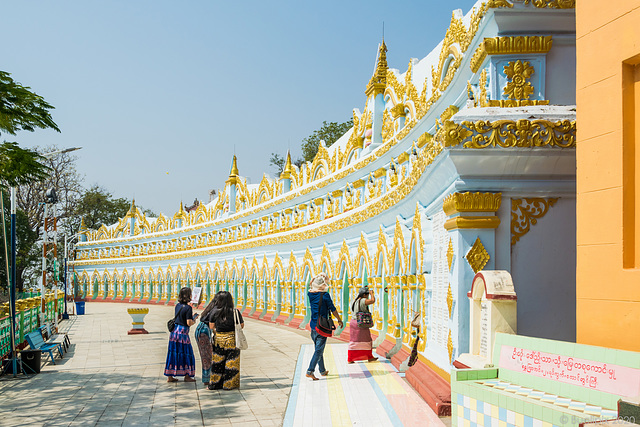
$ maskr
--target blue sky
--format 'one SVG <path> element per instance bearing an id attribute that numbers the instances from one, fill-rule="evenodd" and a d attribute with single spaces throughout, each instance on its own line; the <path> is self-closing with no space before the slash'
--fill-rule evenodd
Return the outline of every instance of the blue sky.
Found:
<path id="1" fill-rule="evenodd" d="M 209 202 L 209 190 L 223 188 L 235 149 L 240 173 L 258 184 L 264 172 L 274 174 L 268 160 L 272 152 L 286 153 L 289 147 L 294 157 L 300 155 L 300 141 L 322 125 L 322 120 L 344 122 L 352 116 L 352 108 L 364 109 L 364 88 L 371 76 L 384 21 L 388 65 L 404 72 L 411 57 L 422 58 L 444 37 L 453 9 L 460 8 L 465 13 L 476 3 L 471 0 L 437 1 L 233 1 L 113 1 L 16 1 L 3 3 L 2 48 L 1 70 L 11 73 L 14 79 L 31 88 L 56 107 L 52 114 L 62 133 L 44 130 L 2 136 L 25 147 L 55 145 L 61 147 L 82 146 L 76 163 L 87 187 L 98 183 L 117 197 L 135 198 L 138 205 L 172 216 L 177 210 L 181 200 L 190 205 L 194 198 Z"/>

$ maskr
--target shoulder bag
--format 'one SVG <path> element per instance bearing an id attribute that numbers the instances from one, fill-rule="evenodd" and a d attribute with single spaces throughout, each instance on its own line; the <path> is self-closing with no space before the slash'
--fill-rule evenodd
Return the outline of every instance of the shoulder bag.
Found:
<path id="1" fill-rule="evenodd" d="M 327 316 L 320 316 L 320 309 L 324 304 L 324 293 L 321 293 L 320 298 L 318 305 L 318 317 L 316 327 L 316 331 L 321 335 L 325 337 L 332 337 L 333 332 L 336 328 L 333 322 L 330 311 L 327 314 Z"/>
<path id="2" fill-rule="evenodd" d="M 234 313 L 235 333 L 235 347 L 240 350 L 248 350 L 248 343 L 244 334 L 243 329 L 239 321 L 238 313 L 237 309 L 233 309 Z"/>
<path id="3" fill-rule="evenodd" d="M 359 328 L 364 329 L 368 329 L 374 326 L 374 325 L 371 313 L 369 311 L 368 307 L 365 302 L 365 310 L 359 310 L 362 299 L 358 303 L 359 307 L 357 308 L 359 309 L 356 313 L 356 320 Z"/>
<path id="4" fill-rule="evenodd" d="M 172 320 L 171 318 L 167 323 L 167 325 L 169 332 L 173 332 L 173 331 L 175 328 L 175 322 L 178 316 L 181 312 L 184 307 L 184 306 L 180 308 Z"/>

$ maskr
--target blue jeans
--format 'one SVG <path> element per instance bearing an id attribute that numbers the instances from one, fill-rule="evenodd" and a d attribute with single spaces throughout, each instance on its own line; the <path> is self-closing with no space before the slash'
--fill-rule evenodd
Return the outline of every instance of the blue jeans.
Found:
<path id="1" fill-rule="evenodd" d="M 315 346 L 315 350 L 313 355 L 311 359 L 307 374 L 313 374 L 317 365 L 320 370 L 320 374 L 326 372 L 323 356 L 324 349 L 326 344 L 327 338 L 321 335 L 317 331 L 313 330 L 311 332 L 311 338 L 313 341 Z"/>

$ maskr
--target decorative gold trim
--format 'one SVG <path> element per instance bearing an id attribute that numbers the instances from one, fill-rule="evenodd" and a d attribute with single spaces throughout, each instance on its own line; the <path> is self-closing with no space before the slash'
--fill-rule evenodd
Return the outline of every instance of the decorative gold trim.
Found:
<path id="1" fill-rule="evenodd" d="M 499 208 L 501 204 L 501 193 L 485 193 L 477 192 L 475 193 L 469 192 L 463 193 L 453 193 L 443 199 L 443 210 L 448 217 L 456 213 L 467 212 L 496 212 Z"/>
<path id="2" fill-rule="evenodd" d="M 453 296 L 451 288 L 451 284 L 450 282 L 448 287 L 447 294 L 447 298 L 446 298 L 449 316 L 449 318 L 451 318 L 452 312 L 453 300 Z"/>
<path id="3" fill-rule="evenodd" d="M 447 252 L 446 256 L 447 256 L 448 265 L 449 271 L 451 270 L 452 264 L 454 257 L 454 250 L 452 240 L 450 237 Z"/>
<path id="4" fill-rule="evenodd" d="M 448 120 L 452 117 L 459 111 L 458 107 L 454 105 L 451 105 L 445 109 L 441 114 L 440 117 L 440 122 L 444 122 Z"/>
<path id="5" fill-rule="evenodd" d="M 469 251 L 465 257 L 473 270 L 475 274 L 476 273 L 484 268 L 489 260 L 490 256 L 484 247 L 479 237 L 478 237 Z"/>
<path id="6" fill-rule="evenodd" d="M 490 229 L 497 228 L 500 223 L 500 219 L 496 216 L 472 216 L 468 217 L 460 216 L 448 219 L 444 224 L 444 228 L 449 231 L 457 229 Z"/>
<path id="7" fill-rule="evenodd" d="M 470 67 L 473 73 L 477 72 L 487 56 L 488 55 L 523 54 L 546 54 L 552 46 L 552 36 L 516 36 L 514 37 L 501 37 L 485 38 L 479 45 L 474 53 L 470 62 Z"/>
<path id="8" fill-rule="evenodd" d="M 386 176 L 387 171 L 383 166 L 375 171 L 374 172 L 374 177 L 376 178 L 380 178 Z"/>
<path id="9" fill-rule="evenodd" d="M 527 148 L 549 146 L 547 147 L 576 148 L 576 121 L 565 120 L 554 122 L 546 120 L 528 120 L 522 119 L 517 121 L 507 120 L 488 121 L 480 120 L 475 122 L 464 121 L 459 125 L 448 120 L 437 132 L 435 138 L 443 143 L 447 148 L 463 143 L 464 148 L 479 149 L 498 146 L 504 148 L 514 147 Z"/>
<path id="10" fill-rule="evenodd" d="M 405 117 L 406 116 L 405 109 L 405 104 L 401 103 L 399 103 L 390 108 L 390 112 L 393 119 L 395 120 L 401 117 Z"/>
<path id="11" fill-rule="evenodd" d="M 449 363 L 451 363 L 453 362 L 452 357 L 453 359 L 453 343 L 452 339 L 451 330 L 449 330 L 447 342 L 447 346 L 449 358 Z"/>
<path id="12" fill-rule="evenodd" d="M 513 246 L 521 237 L 529 232 L 532 225 L 536 225 L 538 220 L 546 215 L 550 207 L 557 202 L 558 198 L 525 198 L 521 199 L 511 199 L 511 245 Z"/>
<path id="13" fill-rule="evenodd" d="M 527 81 L 536 71 L 529 61 L 524 61 L 518 60 L 516 61 L 509 61 L 507 65 L 504 66 L 504 72 L 508 80 L 508 81 L 503 90 L 504 95 L 513 100 L 527 100 L 534 91 L 533 85 Z"/>
<path id="14" fill-rule="evenodd" d="M 304 239 L 310 239 L 325 235 L 365 221 L 393 207 L 411 192 L 426 169 L 443 150 L 442 145 L 432 140 L 427 147 L 419 152 L 418 158 L 407 177 L 389 191 L 377 198 L 372 202 L 351 210 L 348 216 L 335 216 L 315 227 L 302 227 L 291 232 L 260 236 L 232 243 L 223 243 L 199 249 L 154 255 L 139 255 L 123 257 L 119 259 L 96 259 L 76 261 L 74 263 L 77 267 L 85 266 L 123 264 L 138 262 L 151 262 L 211 255 L 279 244 L 286 244 Z"/>
<path id="15" fill-rule="evenodd" d="M 548 100 L 488 100 L 485 106 L 493 107 L 510 108 L 517 107 L 528 106 L 549 105 L 550 101 Z"/>
<path id="16" fill-rule="evenodd" d="M 568 9 L 572 9 L 575 8 L 576 0 L 511 0 L 511 2 L 504 0 L 489 0 L 487 7 L 490 8 L 508 7 L 511 8 L 515 2 L 522 3 L 525 5 L 531 4 L 538 8 Z"/>

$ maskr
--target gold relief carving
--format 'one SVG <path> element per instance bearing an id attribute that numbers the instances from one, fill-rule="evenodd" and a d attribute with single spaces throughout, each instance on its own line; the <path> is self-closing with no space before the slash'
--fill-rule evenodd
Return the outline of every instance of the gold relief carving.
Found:
<path id="1" fill-rule="evenodd" d="M 381 178 L 385 176 L 387 172 L 387 171 L 383 166 L 375 171 L 374 172 L 374 177 L 377 178 Z"/>
<path id="2" fill-rule="evenodd" d="M 440 116 L 440 121 L 444 123 L 444 122 L 448 120 L 453 116 L 459 111 L 459 108 L 454 105 L 451 105 L 447 108 L 446 108 Z"/>
<path id="3" fill-rule="evenodd" d="M 449 358 L 449 362 L 451 363 L 453 362 L 452 357 L 453 359 L 453 352 L 454 348 L 453 347 L 453 343 L 452 339 L 451 330 L 449 330 L 447 342 L 447 346 Z"/>
<path id="4" fill-rule="evenodd" d="M 525 5 L 532 4 L 538 8 L 547 8 L 564 9 L 568 9 L 575 8 L 576 0 L 518 0 L 523 2 Z"/>
<path id="5" fill-rule="evenodd" d="M 464 121 L 459 125 L 448 121 L 438 131 L 435 138 L 443 141 L 448 146 L 455 146 L 462 143 L 464 148 L 479 149 L 498 146 L 503 148 L 516 147 L 541 147 L 545 146 L 567 148 L 575 148 L 576 142 L 576 122 L 567 120 L 553 122 L 545 120 L 522 120 L 517 121 L 505 120 L 498 120 L 493 122 L 480 120 L 475 122 Z"/>
<path id="6" fill-rule="evenodd" d="M 548 100 L 487 100 L 485 106 L 493 107 L 510 108 L 517 107 L 528 106 L 549 105 L 550 101 Z"/>
<path id="7" fill-rule="evenodd" d="M 402 153 L 398 155 L 397 160 L 398 163 L 401 164 L 408 161 L 409 159 L 409 153 L 405 152 L 402 152 Z"/>
<path id="8" fill-rule="evenodd" d="M 483 69 L 480 75 L 479 80 L 479 86 L 480 92 L 479 96 L 478 103 L 480 107 L 485 107 L 488 105 L 487 86 L 487 70 Z"/>
<path id="9" fill-rule="evenodd" d="M 507 7 L 512 8 L 513 4 L 508 2 L 507 0 L 489 0 L 487 4 L 488 9 L 489 8 L 494 8 Z"/>
<path id="10" fill-rule="evenodd" d="M 473 73 L 477 72 L 487 56 L 488 55 L 521 54 L 540 54 L 547 53 L 550 49 L 552 45 L 552 36 L 516 36 L 514 37 L 501 37 L 485 38 L 479 45 L 474 53 L 470 62 L 470 67 Z"/>
<path id="11" fill-rule="evenodd" d="M 504 88 L 504 95 L 511 99 L 528 99 L 534 91 L 534 89 L 530 82 L 527 81 L 535 71 L 533 66 L 527 61 L 516 60 L 508 62 L 508 65 L 504 66 L 504 71 L 509 81 Z"/>
<path id="12" fill-rule="evenodd" d="M 451 237 L 449 241 L 446 257 L 447 255 L 448 266 L 450 272 L 452 265 L 452 264 L 454 257 L 454 250 L 453 245 Z"/>
<path id="13" fill-rule="evenodd" d="M 482 229 L 497 228 L 500 223 L 500 219 L 495 216 L 455 216 L 457 217 L 450 218 L 445 222 L 444 227 L 448 231 L 456 229 Z"/>
<path id="14" fill-rule="evenodd" d="M 385 91 L 385 96 L 391 88 L 393 90 L 393 94 L 397 100 L 403 100 L 405 92 L 405 88 L 403 84 L 398 81 L 395 74 L 392 70 L 388 70 L 387 75 L 387 88 Z"/>
<path id="15" fill-rule="evenodd" d="M 419 136 L 417 142 L 417 147 L 420 148 L 424 147 L 424 146 L 432 141 L 433 137 L 434 136 L 426 132 L 425 133 Z"/>
<path id="16" fill-rule="evenodd" d="M 387 142 L 393 135 L 393 120 L 390 114 L 388 109 L 385 109 L 383 113 L 382 136 L 383 143 Z"/>
<path id="17" fill-rule="evenodd" d="M 490 256 L 484 247 L 479 237 L 478 237 L 469 251 L 465 257 L 475 273 L 483 269 L 489 260 Z"/>
<path id="18" fill-rule="evenodd" d="M 436 134 L 435 138 L 445 146 L 443 147 L 452 147 L 458 145 L 462 141 L 472 136 L 474 132 L 452 121 L 448 120 L 439 128 Z"/>
<path id="19" fill-rule="evenodd" d="M 532 225 L 536 225 L 538 220 L 545 216 L 551 206 L 555 205 L 558 198 L 526 198 L 522 199 L 512 199 L 511 206 L 511 245 L 513 245 L 524 235 L 529 232 Z"/>
<path id="20" fill-rule="evenodd" d="M 496 212 L 499 208 L 501 204 L 501 193 L 484 193 L 478 192 L 474 193 L 468 192 L 463 193 L 453 193 L 443 199 L 443 210 L 447 216 L 462 212 Z"/>
<path id="21" fill-rule="evenodd" d="M 390 108 L 390 111 L 391 115 L 394 120 L 406 116 L 405 109 L 405 104 L 401 103 L 399 103 L 394 106 Z"/>
<path id="22" fill-rule="evenodd" d="M 451 318 L 452 312 L 453 300 L 453 296 L 451 288 L 451 284 L 450 282 L 448 287 L 447 294 L 447 298 L 446 298 L 449 316 L 449 318 Z"/>
<path id="23" fill-rule="evenodd" d="M 356 195 L 354 212 L 344 217 L 337 217 L 317 227 L 309 229 L 303 227 L 292 232 L 265 236 L 231 244 L 220 243 L 217 245 L 194 251 L 190 253 L 175 253 L 152 256 L 141 256 L 131 260 L 133 262 L 151 262 L 178 259 L 182 259 L 193 256 L 204 256 L 278 244 L 286 244 L 304 239 L 317 237 L 340 230 L 367 220 L 391 208 L 408 195 L 417 183 L 427 166 L 431 164 L 443 149 L 441 144 L 429 138 L 423 149 L 418 154 L 417 160 L 413 162 L 411 170 L 407 177 L 400 182 L 396 187 L 384 194 L 381 198 L 377 199 L 364 209 L 357 209 L 361 202 L 361 193 Z M 109 265 L 122 264 L 121 260 L 104 260 L 98 261 L 89 260 L 75 262 L 75 266 L 90 265 Z"/>

